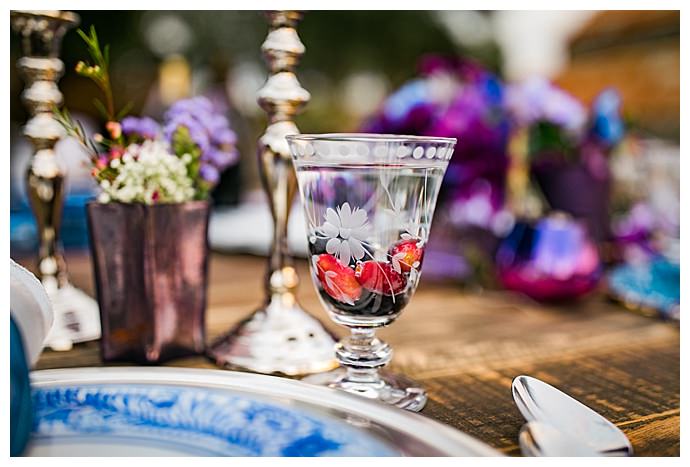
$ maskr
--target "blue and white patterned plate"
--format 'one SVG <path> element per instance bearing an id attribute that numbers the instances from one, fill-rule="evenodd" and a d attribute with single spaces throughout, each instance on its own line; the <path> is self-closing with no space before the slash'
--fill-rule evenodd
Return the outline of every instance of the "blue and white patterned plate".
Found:
<path id="1" fill-rule="evenodd" d="M 34 412 L 34 429 L 26 454 L 36 456 L 343 456 L 451 455 L 456 456 L 498 455 L 497 451 L 462 433 L 418 415 L 341 392 L 282 378 L 225 371 L 163 368 L 118 367 L 114 368 L 91 368 L 37 371 L 32 373 Z"/>

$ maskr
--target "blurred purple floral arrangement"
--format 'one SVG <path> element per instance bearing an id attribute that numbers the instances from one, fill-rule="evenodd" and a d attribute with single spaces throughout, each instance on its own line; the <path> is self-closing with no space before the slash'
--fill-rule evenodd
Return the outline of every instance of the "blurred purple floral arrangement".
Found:
<path id="1" fill-rule="evenodd" d="M 95 30 L 92 26 L 89 33 L 78 31 L 87 46 L 92 64 L 80 60 L 75 69 L 78 74 L 91 80 L 102 92 L 105 101 L 96 100 L 95 104 L 105 120 L 104 133 L 88 137 L 80 123 L 72 119 L 67 109 L 54 109 L 54 116 L 70 135 L 75 136 L 90 154 L 92 165 L 91 173 L 101 189 L 100 202 L 142 203 L 146 204 L 173 203 L 207 199 L 211 191 L 219 181 L 221 172 L 238 161 L 235 134 L 232 130 L 224 110 L 205 97 L 197 97 L 176 101 L 166 113 L 162 125 L 150 117 L 127 117 L 128 105 L 116 112 L 109 71 L 109 47 L 101 47 Z"/>
<path id="2" fill-rule="evenodd" d="M 238 161 L 238 153 L 235 146 L 236 137 L 226 118 L 207 97 L 195 97 L 176 101 L 166 113 L 162 125 L 152 118 L 127 116 L 119 122 L 110 122 L 105 126 L 109 133 L 108 140 L 100 135 L 97 139 L 106 150 L 98 153 L 92 173 L 99 183 L 103 192 L 99 198 L 103 202 L 113 201 L 128 202 L 142 202 L 148 204 L 189 201 L 195 199 L 206 199 L 213 188 L 218 182 L 223 171 Z"/>
<path id="3" fill-rule="evenodd" d="M 477 273 L 477 269 L 492 256 L 500 239 L 508 234 L 515 224 L 514 216 L 506 207 L 506 180 L 510 163 L 509 142 L 522 131 L 528 135 L 528 148 L 531 172 L 552 208 L 588 220 L 587 226 L 598 241 L 609 233 L 608 198 L 610 178 L 608 156 L 625 135 L 620 109 L 621 99 L 615 90 L 606 89 L 598 96 L 590 109 L 573 96 L 546 80 L 534 79 L 518 84 L 506 84 L 498 77 L 473 61 L 429 55 L 420 61 L 418 76 L 404 84 L 385 100 L 379 112 L 363 125 L 362 130 L 368 132 L 455 137 L 458 141 L 442 186 L 435 223 L 444 225 L 432 231 L 425 272 L 440 278 L 466 278 Z M 572 189 L 574 186 L 592 186 L 591 190 Z"/>
<path id="4" fill-rule="evenodd" d="M 453 211 L 452 220 L 456 226 L 472 225 L 498 232 L 504 231 L 510 222 L 504 210 L 505 190 L 505 181 L 509 163 L 507 148 L 510 132 L 510 122 L 504 104 L 504 86 L 500 79 L 474 62 L 460 59 L 431 56 L 422 59 L 419 67 L 420 77 L 412 80 L 405 84 L 385 101 L 380 112 L 363 125 L 363 131 L 375 133 L 391 133 L 451 137 L 457 138 L 456 147 L 445 177 L 440 200 L 447 210 Z"/>
<path id="5" fill-rule="evenodd" d="M 164 139 L 177 155 L 186 151 L 198 152 L 198 173 L 201 180 L 210 187 L 218 183 L 221 173 L 227 168 L 237 163 L 239 156 L 235 147 L 236 136 L 221 108 L 206 97 L 195 97 L 176 101 L 165 114 L 162 127 L 151 117 L 127 117 L 122 120 L 122 132 L 127 136 L 134 139 Z M 190 148 L 191 144 L 197 148 Z"/>
<path id="6" fill-rule="evenodd" d="M 600 242 L 610 238 L 609 198 L 611 178 L 608 157 L 625 135 L 625 130 L 621 114 L 621 98 L 614 89 L 605 89 L 595 99 L 589 110 L 580 101 L 555 85 L 543 79 L 536 78 L 521 83 L 508 86 L 506 93 L 506 105 L 514 125 L 514 132 L 526 131 L 528 144 L 527 151 L 530 162 L 531 175 L 551 209 L 566 212 L 577 218 L 586 219 L 591 235 Z"/>
<path id="7" fill-rule="evenodd" d="M 505 86 L 499 78 L 473 61 L 429 55 L 420 61 L 418 77 L 406 83 L 385 100 L 379 112 L 363 125 L 362 131 L 370 132 L 452 137 L 457 138 L 454 155 L 447 170 L 441 190 L 435 224 L 443 224 L 432 231 L 429 246 L 425 258 L 425 275 L 441 279 L 463 279 L 475 273 L 476 263 L 472 249 L 481 256 L 490 255 L 498 238 L 508 232 L 512 226 L 513 218 L 505 206 L 507 172 L 509 167 L 508 146 L 511 124 L 505 105 Z M 470 242 L 476 246 L 467 247 Z"/>
<path id="8" fill-rule="evenodd" d="M 534 78 L 521 83 L 507 86 L 505 103 L 516 128 L 527 128 L 530 132 L 530 153 L 538 157 L 548 151 L 573 150 L 582 144 L 593 143 L 607 149 L 613 148 L 623 137 L 625 132 L 620 110 L 621 100 L 617 92 L 611 88 L 603 90 L 593 102 L 591 112 L 576 98 L 547 80 L 540 78 Z"/>

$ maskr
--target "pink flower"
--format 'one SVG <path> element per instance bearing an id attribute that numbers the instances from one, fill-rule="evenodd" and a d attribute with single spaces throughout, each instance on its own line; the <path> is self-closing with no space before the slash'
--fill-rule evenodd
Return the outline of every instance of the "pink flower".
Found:
<path id="1" fill-rule="evenodd" d="M 109 156 L 111 160 L 113 159 L 117 159 L 121 158 L 124 153 L 124 149 L 120 146 L 112 146 L 109 152 Z"/>
<path id="2" fill-rule="evenodd" d="M 113 139 L 117 139 L 121 137 L 122 133 L 122 129 L 120 123 L 113 121 L 111 121 L 106 123 L 105 127 L 109 131 L 112 138 Z"/>
<path id="3" fill-rule="evenodd" d="M 105 155 L 100 155 L 97 160 L 96 160 L 94 165 L 96 170 L 100 170 L 105 169 L 108 165 L 108 157 Z"/>

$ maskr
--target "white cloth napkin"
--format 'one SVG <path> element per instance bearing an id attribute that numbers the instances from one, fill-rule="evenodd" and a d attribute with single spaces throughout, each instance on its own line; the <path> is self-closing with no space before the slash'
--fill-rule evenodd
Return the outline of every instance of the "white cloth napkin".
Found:
<path id="1" fill-rule="evenodd" d="M 53 324 L 53 312 L 51 302 L 44 288 L 38 279 L 29 271 L 10 259 L 10 312 L 21 332 L 25 351 L 28 359 L 27 365 L 31 368 L 37 361 L 43 347 L 44 341 Z"/>

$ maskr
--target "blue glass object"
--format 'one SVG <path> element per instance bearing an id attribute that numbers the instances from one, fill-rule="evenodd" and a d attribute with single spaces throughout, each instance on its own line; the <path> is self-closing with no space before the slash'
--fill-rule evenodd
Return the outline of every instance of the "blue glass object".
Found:
<path id="1" fill-rule="evenodd" d="M 609 289 L 616 298 L 633 307 L 652 309 L 657 311 L 664 317 L 670 319 L 680 319 L 679 313 L 680 295 L 680 265 L 670 261 L 663 257 L 658 257 L 648 262 L 637 264 L 624 264 L 616 267 L 609 272 L 607 277 Z"/>
<path id="2" fill-rule="evenodd" d="M 577 298 L 593 290 L 601 276 L 601 264 L 597 248 L 584 225 L 563 214 L 556 214 L 542 219 L 535 224 L 524 222 L 518 222 L 512 231 L 499 247 L 496 258 L 498 277 L 506 288 L 523 293 L 538 300 L 556 300 Z"/>
<path id="3" fill-rule="evenodd" d="M 621 98 L 616 90 L 610 88 L 601 92 L 596 98 L 592 108 L 593 132 L 601 141 L 610 146 L 617 144 L 623 137 L 625 133 L 625 127 L 620 113 L 621 103 Z"/>

